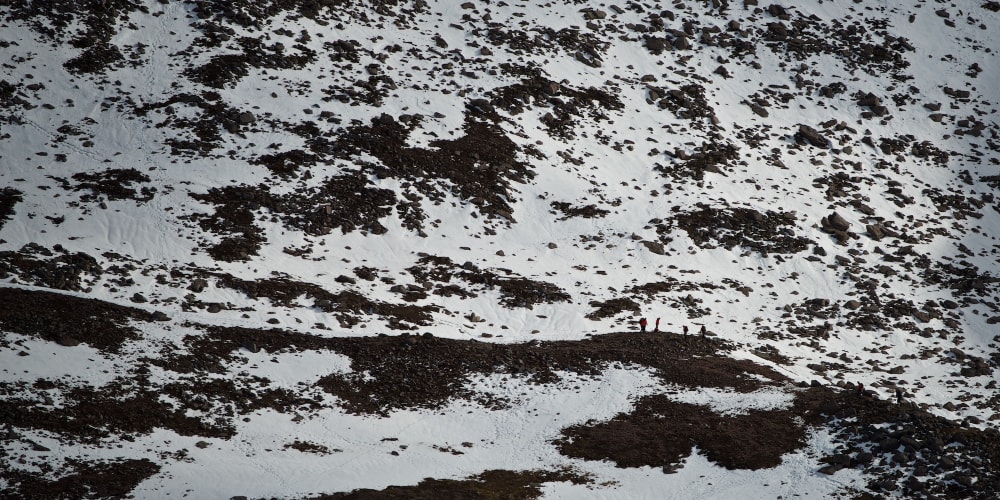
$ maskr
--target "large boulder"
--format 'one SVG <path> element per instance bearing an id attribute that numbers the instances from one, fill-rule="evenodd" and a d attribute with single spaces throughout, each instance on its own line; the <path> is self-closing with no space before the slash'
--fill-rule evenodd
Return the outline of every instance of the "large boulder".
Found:
<path id="1" fill-rule="evenodd" d="M 836 212 L 833 212 L 823 219 L 823 228 L 832 229 L 838 231 L 848 231 L 851 225 L 849 222 Z"/>

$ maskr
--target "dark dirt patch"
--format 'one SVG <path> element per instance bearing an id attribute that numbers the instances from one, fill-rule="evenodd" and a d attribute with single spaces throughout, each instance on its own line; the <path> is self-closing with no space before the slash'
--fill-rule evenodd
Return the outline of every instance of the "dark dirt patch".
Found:
<path id="1" fill-rule="evenodd" d="M 436 284 L 433 293 L 439 295 L 460 294 L 475 297 L 476 293 L 495 289 L 499 291 L 501 304 L 509 308 L 524 308 L 531 309 L 536 304 L 564 302 L 571 300 L 570 296 L 560 288 L 550 283 L 538 281 L 515 275 L 509 269 L 481 269 L 470 262 L 457 266 L 450 258 L 421 254 L 416 265 L 406 269 L 419 283 Z M 453 278 L 473 285 L 475 292 L 466 291 L 451 285 L 442 285 L 442 283 L 450 283 Z"/>
<path id="2" fill-rule="evenodd" d="M 62 290 L 79 291 L 85 289 L 85 279 L 96 280 L 104 272 L 94 257 L 82 252 L 71 253 L 57 244 L 52 250 L 33 243 L 24 246 L 20 250 L 0 252 L 0 279 L 6 279 L 15 276 L 19 279 L 32 285 Z"/>
<path id="3" fill-rule="evenodd" d="M 101 73 L 113 68 L 125 58 L 118 47 L 114 45 L 106 43 L 99 43 L 89 47 L 76 57 L 67 61 L 63 65 L 67 71 L 73 74 L 92 74 Z"/>
<path id="4" fill-rule="evenodd" d="M 138 329 L 130 325 L 131 321 L 152 321 L 160 319 L 156 314 L 141 310 L 89 299 L 85 299 L 51 292 L 22 290 L 13 288 L 0 288 L 0 303 L 5 304 L 0 309 L 0 326 L 5 330 L 23 335 L 36 337 L 66 345 L 81 342 L 109 354 L 117 353 L 124 343 L 138 339 L 141 335 Z"/>
<path id="5" fill-rule="evenodd" d="M 688 281 L 681 281 L 672 277 L 667 277 L 660 281 L 647 283 L 633 287 L 629 291 L 632 293 L 641 294 L 647 296 L 652 296 L 663 293 L 676 292 L 687 292 L 703 290 L 712 290 L 725 288 L 710 282 L 697 283 Z"/>
<path id="6" fill-rule="evenodd" d="M 14 208 L 16 204 L 22 201 L 23 197 L 21 192 L 15 189 L 9 187 L 0 188 L 0 228 L 1 230 L 7 221 L 11 220 L 15 212 Z"/>
<path id="7" fill-rule="evenodd" d="M 641 305 L 634 300 L 627 298 L 616 298 L 605 301 L 592 301 L 588 304 L 596 309 L 586 315 L 586 318 L 595 321 L 613 317 L 626 312 L 631 313 L 639 313 L 641 310 Z"/>
<path id="8" fill-rule="evenodd" d="M 834 471 L 844 467 L 859 468 L 874 477 L 867 484 L 869 490 L 885 494 L 902 493 L 903 497 L 994 498 L 1000 493 L 1000 470 L 992 465 L 1000 462 L 1000 433 L 992 428 L 981 430 L 933 415 L 904 400 L 902 406 L 889 399 L 883 399 L 870 392 L 864 396 L 857 396 L 852 386 L 840 391 L 831 393 L 820 407 L 826 422 L 836 432 L 841 452 L 823 460 L 835 466 Z M 892 386 L 887 389 L 891 395 Z"/>
<path id="9" fill-rule="evenodd" d="M 357 231 L 378 235 L 386 233 L 388 229 L 379 221 L 389 216 L 397 199 L 393 190 L 374 187 L 365 176 L 359 173 L 349 173 L 328 178 L 320 187 L 282 196 L 277 203 L 282 217 L 288 225 L 313 235 L 327 234 L 334 229 L 339 229 L 344 234 Z"/>
<path id="10" fill-rule="evenodd" d="M 334 315 L 342 327 L 352 327 L 360 322 L 359 315 L 376 315 L 390 319 L 390 327 L 406 330 L 429 324 L 432 320 L 431 313 L 439 310 L 438 306 L 433 305 L 421 306 L 373 301 L 355 291 L 347 290 L 334 293 L 314 284 L 280 278 L 263 279 L 251 281 L 243 280 L 227 274 L 215 274 L 220 280 L 218 285 L 242 292 L 252 298 L 267 298 L 273 305 L 292 307 L 298 298 L 304 297 L 313 299 L 315 307 Z"/>
<path id="11" fill-rule="evenodd" d="M 78 182 L 74 185 L 63 179 L 55 178 L 65 189 L 77 191 L 87 191 L 91 193 L 80 196 L 83 202 L 94 202 L 105 196 L 108 200 L 115 200 L 130 199 L 139 202 L 149 202 L 157 191 L 157 187 L 149 186 L 142 186 L 137 189 L 132 185 L 143 183 L 149 183 L 151 179 L 146 175 L 133 168 L 127 169 L 110 169 L 98 172 L 73 174 L 72 179 Z"/>
<path id="12" fill-rule="evenodd" d="M 191 134 L 185 139 L 180 133 L 166 140 L 166 144 L 171 146 L 173 155 L 197 154 L 207 155 L 220 145 L 223 139 L 222 132 L 237 133 L 253 125 L 256 119 L 251 113 L 239 110 L 227 104 L 219 93 L 214 91 L 207 91 L 200 94 L 180 93 L 172 96 L 164 101 L 145 104 L 135 108 L 135 116 L 146 117 L 155 111 L 157 117 L 163 116 L 163 120 L 154 125 L 158 128 L 168 127 L 177 132 L 186 131 Z M 178 118 L 177 109 L 183 107 L 195 108 L 184 114 L 192 113 L 197 115 L 190 118 Z"/>
<path id="13" fill-rule="evenodd" d="M 323 11 L 328 7 L 341 4 L 328 4 L 311 0 L 283 0 L 262 4 L 258 2 L 243 0 L 208 0 L 196 4 L 193 8 L 199 19 L 210 20 L 214 23 L 225 21 L 247 28 L 252 27 L 259 28 L 263 27 L 267 20 L 290 11 L 310 19 L 318 19 Z M 203 28 L 208 30 L 212 29 L 212 23 L 206 23 Z M 390 5 L 396 5 L 397 1 L 391 0 L 383 3 Z M 380 14 L 389 15 L 392 11 L 380 10 Z"/>
<path id="14" fill-rule="evenodd" d="M 345 493 L 336 493 L 311 497 L 310 500 L 326 500 L 343 499 L 347 500 L 388 499 L 418 499 L 437 500 L 494 499 L 525 500 L 536 499 L 541 496 L 541 484 L 552 482 L 571 482 L 575 484 L 591 484 L 590 479 L 572 471 L 524 471 L 490 470 L 467 479 L 458 480 L 426 478 L 414 486 L 391 486 L 382 490 L 360 489 Z"/>
<path id="15" fill-rule="evenodd" d="M 490 93 L 490 105 L 514 115 L 522 113 L 526 107 L 533 106 L 551 110 L 541 117 L 541 122 L 552 137 L 567 140 L 576 136 L 575 129 L 580 122 L 598 122 L 608 119 L 606 111 L 621 110 L 624 106 L 620 99 L 612 93 L 593 87 L 582 90 L 543 77 L 540 69 L 531 67 L 525 68 L 505 64 L 501 66 L 505 73 L 526 76 L 519 83 L 496 89 Z"/>
<path id="16" fill-rule="evenodd" d="M 659 98 L 656 104 L 662 109 L 666 109 L 674 113 L 678 118 L 692 120 L 696 127 L 701 126 L 714 116 L 714 109 L 709 105 L 705 95 L 705 89 L 701 85 L 691 83 L 676 89 L 667 90 L 659 89 L 652 89 Z"/>
<path id="17" fill-rule="evenodd" d="M 221 242 L 209 248 L 208 252 L 214 259 L 227 262 L 248 260 L 252 256 L 256 255 L 265 239 L 262 234 L 262 229 L 256 225 L 254 212 L 263 207 L 275 206 L 276 202 L 266 185 L 255 186 L 240 185 L 221 188 L 212 188 L 205 194 L 190 193 L 191 198 L 215 205 L 215 212 L 209 215 L 195 214 L 190 217 L 197 221 L 203 230 L 225 236 Z"/>
<path id="18" fill-rule="evenodd" d="M 221 89 L 234 86 L 243 78 L 249 75 L 249 68 L 278 70 L 299 69 L 316 60 L 316 52 L 300 44 L 293 44 L 294 53 L 287 53 L 282 43 L 265 44 L 261 38 L 241 37 L 236 43 L 241 54 L 226 54 L 213 56 L 210 61 L 199 67 L 192 67 L 185 71 L 185 76 L 194 81 L 210 87 Z"/>
<path id="19" fill-rule="evenodd" d="M 706 172 L 721 174 L 725 172 L 723 168 L 730 165 L 739 158 L 739 149 L 734 145 L 727 142 L 713 140 L 702 144 L 694 153 L 689 153 L 682 151 L 677 151 L 674 155 L 678 160 L 665 165 L 657 164 L 653 169 L 675 180 L 682 180 L 686 179 L 703 180 Z M 665 185 L 664 189 L 668 195 L 672 190 L 669 185 Z"/>
<path id="20" fill-rule="evenodd" d="M 0 80 L 0 123 L 20 124 L 22 121 L 19 111 L 24 108 L 31 104 L 20 96 L 22 84 L 18 83 L 14 84 L 10 83 L 5 80 Z M 13 188 L 4 188 L 8 190 Z"/>
<path id="21" fill-rule="evenodd" d="M 534 176 L 528 165 L 517 158 L 520 148 L 495 124 L 467 119 L 465 125 L 465 135 L 457 139 L 432 141 L 427 149 L 407 147 L 406 141 L 411 129 L 389 115 L 384 114 L 372 120 L 370 125 L 352 127 L 339 136 L 334 146 L 340 158 L 349 159 L 366 152 L 378 158 L 384 166 L 371 167 L 377 177 L 391 177 L 407 181 L 415 189 L 432 201 L 440 203 L 446 190 L 475 205 L 486 217 L 513 221 L 513 213 L 508 201 L 513 198 L 512 183 L 525 183 Z"/>
<path id="22" fill-rule="evenodd" d="M 594 34 L 582 31 L 577 27 L 563 28 L 558 30 L 548 27 L 536 26 L 527 31 L 490 22 L 487 27 L 475 30 L 476 36 L 486 40 L 493 46 L 503 47 L 520 56 L 533 55 L 540 59 L 549 52 L 573 54 L 580 63 L 593 67 L 600 67 L 602 59 L 610 44 Z"/>
<path id="23" fill-rule="evenodd" d="M 727 416 L 717 414 L 707 407 L 671 401 L 667 395 L 645 396 L 637 402 L 634 410 L 602 423 L 589 423 L 566 428 L 555 444 L 562 454 L 572 457 L 593 460 L 610 460 L 620 467 L 638 467 L 645 466 L 662 467 L 669 472 L 697 446 L 708 459 L 728 469 L 746 469 L 755 470 L 780 465 L 782 456 L 804 446 L 806 428 L 796 421 L 800 411 L 788 410 L 762 411 L 752 410 L 743 415 Z"/>
<path id="24" fill-rule="evenodd" d="M 64 403 L 54 408 L 34 400 L 11 397 L 0 400 L 0 411 L 9 425 L 18 428 L 43 430 L 59 435 L 62 441 L 96 444 L 109 439 L 117 439 L 134 434 L 147 434 L 158 428 L 173 430 L 182 435 L 228 438 L 235 434 L 230 424 L 220 417 L 214 422 L 209 422 L 185 415 L 185 408 L 176 408 L 161 400 L 160 392 L 137 389 L 132 381 L 119 380 L 97 389 L 90 387 L 70 387 L 52 382 L 52 388 L 59 388 Z"/>
<path id="25" fill-rule="evenodd" d="M 397 87 L 396 83 L 388 75 L 370 75 L 367 79 L 360 79 L 349 85 L 332 85 L 322 90 L 328 96 L 322 99 L 327 102 L 335 100 L 345 104 L 355 104 L 362 103 L 375 107 L 381 107 L 385 101 Z"/>
<path id="26" fill-rule="evenodd" d="M 159 392 L 170 396 L 175 399 L 181 409 L 200 411 L 208 418 L 214 418 L 214 431 L 202 422 L 197 429 L 185 429 L 195 435 L 230 437 L 234 434 L 232 420 L 237 416 L 246 415 L 262 409 L 270 409 L 283 413 L 290 413 L 294 411 L 316 411 L 323 406 L 312 398 L 298 395 L 286 388 L 271 388 L 269 379 L 258 377 L 237 376 L 230 378 L 211 378 L 193 377 L 170 383 L 159 388 Z M 214 361 L 201 356 L 204 367 Z M 170 364 L 154 361 L 152 362 L 170 369 Z M 200 358 L 193 355 L 192 359 L 196 364 Z"/>
<path id="27" fill-rule="evenodd" d="M 837 23 L 830 26 L 788 9 L 782 9 L 782 21 L 768 23 L 760 35 L 766 46 L 776 53 L 784 53 L 789 60 L 803 60 L 818 54 L 834 55 L 843 61 L 849 68 L 862 70 L 872 75 L 890 74 L 896 76 L 910 65 L 904 54 L 913 50 L 907 39 L 891 34 L 888 29 L 889 24 L 886 19 L 866 18 L 863 22 Z"/>
<path id="28" fill-rule="evenodd" d="M 939 284 L 950 289 L 954 297 L 960 297 L 969 302 L 969 296 L 988 297 L 1000 284 L 1000 277 L 995 276 L 988 270 L 984 270 L 965 260 L 950 262 L 935 261 L 923 255 L 918 254 L 914 260 L 915 267 L 927 284 Z M 912 253 L 912 247 L 909 248 Z"/>
<path id="29" fill-rule="evenodd" d="M 282 220 L 291 229 L 297 229 L 311 235 L 325 235 L 338 228 L 343 234 L 358 231 L 373 234 L 385 234 L 388 230 L 379 220 L 389 216 L 397 200 L 394 191 L 375 187 L 362 175 L 355 173 L 329 177 L 320 186 L 275 196 L 266 185 L 253 186 L 243 185 L 212 188 L 206 193 L 190 193 L 197 200 L 215 205 L 213 214 L 196 214 L 191 216 L 204 230 L 224 236 L 223 240 L 208 249 L 208 253 L 217 260 L 229 262 L 248 260 L 257 254 L 262 244 L 267 241 L 260 226 L 256 224 L 257 212 L 265 209 Z M 399 204 L 400 215 L 405 219 L 407 208 Z"/>
<path id="30" fill-rule="evenodd" d="M 274 154 L 262 155 L 252 162 L 253 164 L 262 165 L 272 172 L 283 178 L 289 178 L 294 176 L 298 170 L 315 165 L 318 159 L 317 156 L 306 152 L 300 149 L 294 149 Z"/>
<path id="31" fill-rule="evenodd" d="M 811 239 L 794 235 L 795 214 L 781 213 L 770 211 L 762 213 L 750 208 L 715 208 L 700 203 L 698 210 L 678 213 L 673 220 L 677 227 L 685 231 L 700 248 L 714 248 L 713 243 L 728 249 L 740 247 L 764 254 L 776 253 L 781 254 L 793 254 L 806 250 L 816 243 Z M 657 231 L 661 236 L 670 232 L 673 224 L 668 222 L 657 226 Z"/>
<path id="32" fill-rule="evenodd" d="M 296 440 L 291 443 L 284 444 L 284 449 L 293 449 L 305 453 L 311 453 L 319 455 L 328 455 L 335 452 L 328 447 L 320 444 L 296 439 Z"/>
<path id="33" fill-rule="evenodd" d="M 559 220 L 565 220 L 576 217 L 591 218 L 602 218 L 610 212 L 608 210 L 599 208 L 593 204 L 582 206 L 576 206 L 566 202 L 551 202 L 551 207 L 564 215 Z"/>
<path id="34" fill-rule="evenodd" d="M 243 78 L 249 75 L 249 65 L 244 54 L 224 54 L 213 56 L 210 61 L 199 67 L 186 70 L 185 75 L 192 80 L 207 86 L 222 89 L 228 86 L 233 86 Z"/>
<path id="35" fill-rule="evenodd" d="M 586 340 L 504 345 L 412 335 L 353 338 L 326 338 L 286 331 L 209 327 L 204 335 L 185 339 L 192 351 L 220 360 L 232 360 L 235 352 L 242 348 L 260 349 L 271 352 L 287 349 L 300 350 L 330 350 L 352 358 L 352 373 L 325 376 L 317 385 L 342 399 L 344 407 L 353 412 L 386 415 L 393 410 L 411 408 L 438 408 L 454 399 L 466 399 L 490 406 L 504 406 L 503 402 L 490 400 L 465 388 L 468 378 L 475 374 L 504 373 L 527 377 L 536 383 L 553 383 L 559 381 L 558 370 L 597 375 L 607 364 L 617 362 L 652 367 L 665 382 L 704 387 L 729 387 L 742 392 L 752 391 L 767 384 L 749 375 L 756 374 L 775 381 L 784 380 L 782 376 L 767 368 L 726 357 L 717 350 L 727 348 L 725 344 L 663 333 L 613 333 Z"/>
<path id="36" fill-rule="evenodd" d="M 65 467 L 56 473 L 58 479 L 51 480 L 21 471 L 4 470 L 0 466 L 0 476 L 9 484 L 2 493 L 11 498 L 124 498 L 141 482 L 159 472 L 160 466 L 147 459 L 125 459 L 94 461 L 88 462 L 71 458 L 65 460 Z"/>

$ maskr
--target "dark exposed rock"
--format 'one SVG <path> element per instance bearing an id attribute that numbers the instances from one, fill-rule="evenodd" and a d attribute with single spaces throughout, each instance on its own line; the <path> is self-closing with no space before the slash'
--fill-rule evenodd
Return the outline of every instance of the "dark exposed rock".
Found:
<path id="1" fill-rule="evenodd" d="M 730 249 L 738 246 L 764 253 L 792 254 L 804 251 L 814 242 L 807 238 L 795 235 L 794 228 L 795 215 L 790 213 L 781 213 L 773 212 L 761 213 L 749 208 L 715 208 L 701 205 L 700 210 L 678 214 L 674 219 L 677 227 L 685 231 L 701 247 L 711 247 L 713 242 Z M 668 233 L 672 226 L 668 225 L 657 232 Z"/>
<path id="2" fill-rule="evenodd" d="M 851 224 L 836 212 L 833 212 L 822 219 L 821 224 L 824 229 L 845 232 L 849 230 Z"/>
<path id="3" fill-rule="evenodd" d="M 830 147 L 830 141 L 816 130 L 804 124 L 800 124 L 795 136 L 796 142 L 806 143 L 812 146 L 825 149 Z"/>
<path id="4" fill-rule="evenodd" d="M 186 288 L 189 290 L 196 293 L 200 293 L 201 292 L 208 287 L 208 281 L 202 278 L 198 278 L 193 280 L 191 284 Z"/>
<path id="5" fill-rule="evenodd" d="M 28 244 L 18 251 L 8 251 L 0 252 L 0 279 L 15 276 L 28 283 L 48 288 L 72 291 L 84 290 L 88 282 L 98 279 L 104 271 L 95 258 L 83 252 L 70 252 L 57 244 L 52 250 L 35 244 Z"/>
<path id="6" fill-rule="evenodd" d="M 503 498 L 515 498 L 532 499 L 541 497 L 543 484 L 553 482 L 571 482 L 575 484 L 590 484 L 592 480 L 569 470 L 559 471 L 525 471 L 489 470 L 475 476 L 464 479 L 442 479 L 426 478 L 413 486 L 391 486 L 381 490 L 359 489 L 344 493 L 337 493 L 315 497 L 307 497 L 307 500 L 372 500 L 388 498 L 463 498 L 484 494 L 483 492 Z"/>
<path id="7" fill-rule="evenodd" d="M 50 292 L 24 290 L 12 288 L 0 288 L 0 301 L 6 305 L 0 309 L 0 328 L 23 335 L 32 336 L 64 344 L 85 343 L 94 348 L 109 353 L 117 353 L 125 343 L 139 339 L 141 332 L 132 325 L 131 321 L 153 321 L 152 315 L 145 311 L 84 298 Z"/>
<path id="8" fill-rule="evenodd" d="M 22 200 L 22 194 L 21 192 L 10 187 L 5 187 L 0 190 L 0 229 L 2 229 L 5 223 L 10 220 L 15 213 L 15 205 Z"/>
<path id="9" fill-rule="evenodd" d="M 93 202 L 105 196 L 108 200 L 115 200 L 130 199 L 139 202 L 147 202 L 152 199 L 157 190 L 156 186 L 142 186 L 137 189 L 132 184 L 149 183 L 151 179 L 146 175 L 133 168 L 128 169 L 112 169 L 91 173 L 76 173 L 71 177 L 78 183 L 72 186 L 64 180 L 59 179 L 65 188 L 77 191 L 85 190 L 91 193 L 81 196 L 81 200 L 87 202 Z"/>

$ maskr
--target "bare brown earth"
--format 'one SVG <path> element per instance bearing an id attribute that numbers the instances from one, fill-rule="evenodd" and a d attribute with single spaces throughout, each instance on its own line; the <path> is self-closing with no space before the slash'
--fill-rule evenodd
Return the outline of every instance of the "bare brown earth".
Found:
<path id="1" fill-rule="evenodd" d="M 578 484 L 586 484 L 592 482 L 587 478 L 569 471 L 526 471 L 520 472 L 500 470 L 491 470 L 464 480 L 443 480 L 428 478 L 413 486 L 394 486 L 381 490 L 361 489 L 346 493 L 336 493 L 314 497 L 309 500 L 336 500 L 415 499 L 439 500 L 490 499 L 527 499 L 538 498 L 541 494 L 540 485 L 547 482 L 557 482 L 568 481 Z"/>

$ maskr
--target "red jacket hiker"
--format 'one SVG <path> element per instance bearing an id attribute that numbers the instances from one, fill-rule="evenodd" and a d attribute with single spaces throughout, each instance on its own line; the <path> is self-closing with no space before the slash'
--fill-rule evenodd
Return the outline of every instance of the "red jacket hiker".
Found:
<path id="1" fill-rule="evenodd" d="M 660 318 L 656 318 L 655 323 L 654 332 L 659 332 L 659 330 Z"/>
<path id="2" fill-rule="evenodd" d="M 647 324 L 647 321 L 645 317 L 642 317 L 639 321 L 640 330 L 641 332 L 645 332 Z"/>

